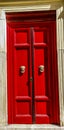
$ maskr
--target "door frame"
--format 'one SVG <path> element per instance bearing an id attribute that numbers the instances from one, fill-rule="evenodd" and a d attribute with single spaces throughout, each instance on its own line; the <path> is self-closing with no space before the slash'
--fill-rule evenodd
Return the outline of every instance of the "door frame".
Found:
<path id="1" fill-rule="evenodd" d="M 0 62 L 2 66 L 0 68 L 0 72 L 2 76 L 0 78 L 2 82 L 0 82 L 1 84 L 0 91 L 1 89 L 0 93 L 1 91 L 0 98 L 1 96 L 0 101 L 0 103 L 3 105 L 0 105 L 0 124 L 4 125 L 8 125 L 8 112 L 7 107 L 8 103 L 7 98 L 7 40 L 6 35 L 7 37 L 6 22 L 6 13 L 13 12 L 25 12 L 30 11 L 28 12 L 35 11 L 40 11 L 53 10 L 51 9 L 56 10 L 56 26 L 57 42 L 57 50 L 58 66 L 58 71 L 59 87 L 59 97 L 60 113 L 60 125 L 63 126 L 64 124 L 64 100 L 63 102 L 64 98 L 64 90 L 63 92 L 64 84 L 64 77 L 63 79 L 64 73 L 64 61 L 63 63 L 64 55 L 64 43 L 63 39 L 64 25 L 63 26 L 64 20 L 63 9 L 64 9 L 63 5 L 63 1 L 58 0 L 61 2 L 56 1 L 56 2 L 51 1 L 51 2 L 49 1 L 48 3 L 43 1 L 38 1 L 38 4 L 36 1 L 36 3 L 32 1 L 32 3 L 22 1 L 21 3 L 17 1 L 17 3 L 11 2 L 13 3 L 7 2 L 8 3 L 4 2 L 2 4 L 2 8 L 0 5 L 0 28 L 2 31 L 0 33 L 0 38 L 1 36 L 0 43 L 0 54 L 1 58 Z M 22 124 L 21 127 L 22 128 L 24 128 Z M 34 125 L 37 127 L 38 129 L 38 125 Z M 31 128 L 32 125 L 28 126 Z M 27 127 L 27 126 L 28 125 L 24 126 Z M 3 69 L 3 74 L 2 72 Z M 13 127 L 14 129 L 14 124 Z M 43 129 L 43 126 L 42 127 Z M 52 127 L 53 129 L 53 126 Z"/>
<path id="2" fill-rule="evenodd" d="M 54 36 L 54 40 L 55 42 L 54 43 L 56 44 L 52 45 L 51 52 L 53 56 L 53 52 L 55 52 L 54 55 L 53 60 L 55 64 L 53 66 L 53 62 L 52 64 L 52 68 L 55 68 L 53 69 L 55 70 L 52 69 L 53 73 L 52 71 L 53 74 L 52 79 L 53 84 L 55 82 L 54 86 L 55 85 L 56 86 L 55 89 L 53 87 L 54 97 L 53 102 L 54 100 L 57 96 L 58 102 L 56 100 L 56 109 L 55 109 L 57 112 L 57 119 L 58 123 L 56 122 L 54 123 L 59 124 L 60 121 L 59 116 L 59 109 L 58 111 L 59 105 L 59 99 L 58 84 L 58 72 L 57 57 L 57 51 L 56 36 L 56 11 L 46 11 L 42 12 L 41 10 L 41 12 L 37 11 L 38 12 L 34 11 L 36 12 L 28 12 L 14 13 L 6 13 L 6 17 L 7 23 L 11 24 L 9 23 L 11 20 L 12 24 L 15 20 L 16 22 L 18 18 L 20 22 L 22 18 L 24 22 L 26 20 L 27 20 L 28 17 L 28 20 L 34 19 L 32 20 L 43 21 L 41 22 L 46 21 L 55 21 L 55 25 L 54 30 L 55 31 Z M 11 87 L 10 84 L 11 85 L 10 78 L 9 69 L 11 68 L 8 68 L 8 85 L 9 87 L 10 86 L 9 88 L 8 86 L 8 114 L 9 114 L 8 119 L 8 123 L 11 124 L 13 123 L 13 118 L 12 116 L 13 112 L 11 108 L 11 105 L 13 105 L 9 102 L 13 102 L 11 96 L 12 91 Z M 7 44 L 8 44 L 7 51 L 7 55 L 9 58 L 10 54 L 9 51 L 10 53 L 9 46 L 9 40 L 7 39 Z M 11 36 L 8 34 L 8 37 L 6 38 L 8 38 Z M 10 62 L 9 60 L 7 64 L 10 64 Z M 13 24 L 12 25 L 13 27 Z"/>

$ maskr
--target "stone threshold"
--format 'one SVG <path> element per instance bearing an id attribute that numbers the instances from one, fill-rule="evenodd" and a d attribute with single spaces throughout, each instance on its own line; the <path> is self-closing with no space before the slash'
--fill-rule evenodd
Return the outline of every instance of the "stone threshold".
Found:
<path id="1" fill-rule="evenodd" d="M 1 125 L 0 126 L 0 130 L 64 130 L 64 127 L 59 126 L 55 125 L 41 124 L 36 124 L 38 125 L 34 124 L 30 124 L 32 125 L 26 124 L 21 124 L 23 125 L 19 124 L 14 124 L 10 125 L 3 125 L 5 126 Z"/>

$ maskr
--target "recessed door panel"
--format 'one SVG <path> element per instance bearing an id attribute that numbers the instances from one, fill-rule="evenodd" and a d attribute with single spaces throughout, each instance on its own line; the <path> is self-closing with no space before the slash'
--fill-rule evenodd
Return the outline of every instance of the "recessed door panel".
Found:
<path id="1" fill-rule="evenodd" d="M 34 42 L 37 43 L 43 43 L 44 41 L 44 32 L 42 31 L 35 31 L 34 34 Z"/>
<path id="2" fill-rule="evenodd" d="M 15 30 L 15 42 L 18 44 L 28 44 L 29 42 L 29 36 L 28 38 L 29 34 L 29 30 L 28 32 L 29 29 L 22 28 L 20 29 L 21 28 Z"/>
<path id="3" fill-rule="evenodd" d="M 30 62 L 29 64 L 30 60 L 29 62 L 30 56 L 29 58 L 30 54 L 29 48 L 27 49 L 22 48 L 20 49 L 16 49 L 15 52 L 15 58 L 14 56 L 15 60 L 15 77 L 16 81 L 15 79 L 16 83 L 16 88 L 15 86 L 16 92 L 17 97 L 18 95 L 21 96 L 30 96 L 30 87 L 28 87 L 29 85 L 29 80 L 30 72 L 29 74 Z M 24 70 L 25 68 L 24 72 L 21 71 L 21 67 L 25 67 Z"/>
<path id="4" fill-rule="evenodd" d="M 42 96 L 46 94 L 46 83 L 45 70 L 46 66 L 45 68 L 45 59 L 44 61 L 45 55 L 44 57 L 45 53 L 44 55 L 45 51 L 45 49 L 41 47 L 40 48 L 36 47 L 38 48 L 35 47 L 34 52 L 34 73 L 35 77 L 34 75 L 35 82 L 34 80 L 35 84 L 35 95 L 38 96 Z M 41 67 L 43 67 L 42 73 L 41 71 Z"/>

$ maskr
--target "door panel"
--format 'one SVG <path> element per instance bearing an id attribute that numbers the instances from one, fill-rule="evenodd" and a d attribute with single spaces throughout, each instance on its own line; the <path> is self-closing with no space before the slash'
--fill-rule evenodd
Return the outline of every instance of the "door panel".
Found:
<path id="1" fill-rule="evenodd" d="M 29 62 L 29 58 L 30 52 L 29 54 L 29 49 L 25 49 L 24 48 L 20 49 L 16 49 L 15 52 L 16 50 L 15 55 L 15 72 L 16 70 L 15 74 L 16 84 L 16 88 L 15 86 L 17 97 L 18 95 L 21 96 L 30 96 L 30 87 L 28 87 L 29 85 L 29 66 L 30 68 L 29 64 L 30 66 Z M 23 73 L 22 74 L 20 68 L 21 66 L 25 66 L 25 72 Z"/>
<path id="2" fill-rule="evenodd" d="M 41 95 L 39 96 L 45 95 L 46 91 L 45 81 L 45 69 L 44 56 L 44 49 L 42 48 L 36 48 L 35 46 L 34 55 L 34 69 L 35 77 L 34 75 L 35 82 L 34 80 L 35 84 L 35 94 L 36 96 Z M 44 72 L 40 72 L 40 67 L 39 69 L 40 65 L 43 65 L 44 67 L 44 71 L 43 69 Z M 39 88 L 39 86 L 40 86 L 40 87 Z"/>
<path id="3" fill-rule="evenodd" d="M 34 32 L 34 42 L 36 43 L 40 43 L 44 42 L 44 32 L 40 30 L 41 31 L 38 30 Z"/>
<path id="4" fill-rule="evenodd" d="M 28 45 L 29 41 L 29 29 L 23 28 L 18 28 L 20 29 L 16 29 L 15 32 L 15 42 L 18 44 L 26 44 L 27 43 Z"/>
<path id="5" fill-rule="evenodd" d="M 32 123 L 32 108 L 31 110 L 32 106 L 32 98 L 31 94 L 32 96 L 30 81 L 29 83 L 30 71 L 30 48 L 31 44 L 30 46 L 29 35 L 29 29 L 26 29 L 22 28 L 20 29 L 16 29 L 14 33 L 15 38 L 14 41 L 14 87 L 15 103 L 14 101 L 15 107 L 15 122 L 17 123 L 21 122 L 22 123 Z M 22 69 L 22 67 L 25 67 L 24 73 L 21 69 Z M 28 47 L 27 45 L 28 43 Z"/>
<path id="6" fill-rule="evenodd" d="M 50 123 L 49 117 L 50 118 L 48 115 L 49 114 L 49 110 L 48 112 L 50 106 L 48 104 L 49 100 L 49 96 L 47 90 L 49 89 L 49 85 L 48 83 L 49 77 L 47 76 L 48 74 L 48 47 L 46 42 L 45 44 L 45 42 L 47 38 L 46 34 L 48 34 L 42 29 L 38 29 L 34 28 L 34 81 L 35 97 L 35 122 L 38 123 Z M 43 71 L 40 70 L 40 67 L 43 67 Z"/>

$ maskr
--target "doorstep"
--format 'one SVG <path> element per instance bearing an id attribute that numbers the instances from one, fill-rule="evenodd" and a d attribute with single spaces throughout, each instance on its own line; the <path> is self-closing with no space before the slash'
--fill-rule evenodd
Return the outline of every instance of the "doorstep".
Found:
<path id="1" fill-rule="evenodd" d="M 64 130 L 64 127 L 62 127 L 55 125 L 47 125 L 49 124 L 41 125 L 43 124 L 38 125 L 32 124 L 34 125 L 26 125 L 28 124 L 25 125 L 21 124 L 23 125 L 11 124 L 13 125 L 0 126 L 0 130 Z"/>

